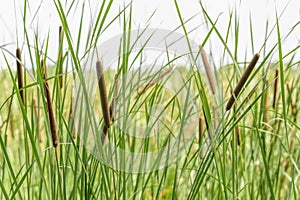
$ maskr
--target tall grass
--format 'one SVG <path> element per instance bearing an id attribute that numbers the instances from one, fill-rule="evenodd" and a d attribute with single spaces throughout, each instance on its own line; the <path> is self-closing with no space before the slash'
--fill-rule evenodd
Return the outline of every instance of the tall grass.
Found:
<path id="1" fill-rule="evenodd" d="M 213 19 L 203 3 L 199 0 L 199 8 L 206 26 L 200 29 L 206 34 L 195 53 L 192 44 L 193 30 L 188 29 L 188 21 L 182 16 L 180 4 L 175 0 L 173 4 L 180 26 L 169 34 L 182 30 L 182 36 L 188 48 L 188 55 L 172 55 L 169 45 L 165 47 L 166 59 L 159 70 L 155 68 L 156 63 L 145 69 L 133 67 L 145 65 L 146 45 L 152 38 L 151 34 L 136 52 L 134 46 L 146 31 L 138 31 L 138 37 L 132 37 L 134 2 L 124 2 L 118 13 L 112 16 L 117 2 L 112 0 L 99 2 L 94 15 L 87 2 L 65 1 L 52 1 L 60 21 L 57 58 L 48 56 L 51 31 L 44 39 L 37 31 L 32 36 L 26 28 L 29 22 L 30 2 L 25 0 L 22 7 L 24 28 L 15 27 L 24 34 L 24 41 L 17 41 L 23 47 L 12 53 L 5 46 L 0 46 L 5 66 L 0 75 L 0 82 L 3 90 L 0 96 L 0 199 L 299 199 L 300 165 L 298 105 L 300 77 L 299 73 L 299 61 L 296 56 L 300 46 L 296 45 L 289 50 L 284 50 L 281 45 L 288 36 L 281 33 L 280 18 L 283 13 L 279 13 L 275 24 L 266 21 L 265 40 L 260 48 L 253 32 L 255 24 L 250 15 L 250 33 L 251 53 L 257 52 L 252 60 L 238 57 L 240 37 L 240 25 L 238 12 L 231 10 L 225 34 L 218 28 L 224 25 Z M 122 35 L 115 62 L 109 63 L 98 61 L 107 53 L 97 48 L 107 30 L 116 24 L 121 26 Z M 204 48 L 208 51 L 212 36 L 216 35 L 223 48 L 221 62 L 211 63 L 213 52 L 206 54 Z M 181 67 L 174 64 L 184 56 L 188 56 L 191 62 Z M 277 35 L 277 43 L 270 47 L 268 43 L 270 35 Z M 77 22 L 78 28 L 75 34 L 70 27 L 73 21 Z M 90 15 L 92 19 L 87 27 L 85 17 Z M 299 22 L 290 30 L 295 32 Z M 231 37 L 235 38 L 232 46 L 229 41 Z M 148 18 L 150 23 L 155 13 Z M 231 61 L 225 65 L 227 57 Z M 86 68 L 90 61 L 92 66 Z"/>

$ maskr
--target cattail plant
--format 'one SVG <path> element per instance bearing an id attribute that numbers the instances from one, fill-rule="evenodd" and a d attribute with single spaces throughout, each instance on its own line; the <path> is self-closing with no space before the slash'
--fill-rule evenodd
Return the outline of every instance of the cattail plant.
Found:
<path id="1" fill-rule="evenodd" d="M 62 26 L 59 26 L 59 49 L 61 49 L 61 52 L 59 52 L 59 58 L 58 63 L 59 71 L 58 69 L 59 74 L 59 78 L 60 88 L 63 88 L 63 67 L 62 69 L 63 63 L 63 57 L 62 42 Z"/>
<path id="2" fill-rule="evenodd" d="M 210 65 L 207 58 L 206 53 L 204 49 L 205 48 L 201 48 L 201 55 L 204 65 L 207 77 L 208 77 L 209 84 L 213 95 L 214 93 L 215 95 L 215 82 L 214 82 L 212 74 Z"/>
<path id="3" fill-rule="evenodd" d="M 239 147 L 241 144 L 241 137 L 240 130 L 238 125 L 235 126 L 235 131 L 237 139 L 237 143 Z M 235 116 L 234 117 L 236 121 L 239 117 L 238 111 L 237 113 L 236 110 L 236 106 L 234 106 L 234 110 Z"/>
<path id="4" fill-rule="evenodd" d="M 103 144 L 109 128 L 110 126 L 110 115 L 109 111 L 108 100 L 107 96 L 105 79 L 104 78 L 103 65 L 101 61 L 97 61 L 96 64 L 96 68 L 98 80 L 98 84 L 100 96 L 100 98 L 102 110 L 104 122 L 104 127 L 102 131 L 101 138 L 102 144 Z"/>
<path id="5" fill-rule="evenodd" d="M 113 96 L 112 101 L 109 108 L 110 116 L 112 122 L 114 122 L 115 114 L 115 107 L 116 101 L 115 103 L 119 89 L 119 84 L 120 82 L 117 78 L 115 82 L 115 83 Z"/>
<path id="6" fill-rule="evenodd" d="M 265 122 L 268 122 L 269 121 L 268 110 L 269 103 L 268 98 L 268 89 L 266 89 L 265 96 L 265 102 L 264 103 L 265 107 L 264 105 L 265 110 L 265 114 L 264 119 L 265 117 Z M 266 81 L 266 85 L 267 87 L 269 83 L 267 79 Z"/>
<path id="7" fill-rule="evenodd" d="M 75 98 L 73 97 L 72 96 L 71 103 L 69 111 L 69 123 L 71 126 L 72 127 L 73 125 L 72 135 L 73 139 L 76 139 L 77 135 L 77 131 L 74 117 L 75 105 Z"/>
<path id="8" fill-rule="evenodd" d="M 273 99 L 273 106 L 272 104 L 273 109 L 275 109 L 276 103 L 277 89 L 278 79 L 279 75 L 279 71 L 280 70 L 276 69 L 275 76 L 274 86 Z"/>
<path id="9" fill-rule="evenodd" d="M 260 54 L 258 53 L 256 53 L 249 64 L 241 78 L 234 90 L 234 91 L 229 100 L 227 104 L 226 109 L 227 111 L 231 109 L 232 105 L 234 104 L 236 99 L 243 87 L 249 77 L 257 62 L 260 56 Z"/>
<path id="10" fill-rule="evenodd" d="M 287 91 L 288 91 L 288 95 L 290 103 L 291 112 L 294 117 L 296 117 L 296 111 L 297 113 L 295 102 L 294 104 L 294 100 L 292 96 L 292 92 L 291 87 L 289 83 L 286 83 Z"/>
<path id="11" fill-rule="evenodd" d="M 198 123 L 199 129 L 198 128 L 199 134 L 198 132 L 199 136 L 198 134 L 199 137 L 199 144 L 201 147 L 202 141 L 202 140 L 204 132 L 204 122 L 203 118 L 199 117 L 199 125 Z"/>
<path id="12" fill-rule="evenodd" d="M 39 115 L 39 109 L 38 105 L 37 100 L 36 98 L 33 98 L 33 102 L 34 114 L 37 121 L 38 121 Z M 38 123 L 37 129 L 39 133 L 39 140 L 41 144 L 43 142 L 43 138 L 40 125 Z"/>
<path id="13" fill-rule="evenodd" d="M 50 90 L 48 82 L 46 79 L 47 79 L 47 70 L 44 62 L 42 59 L 41 64 L 41 66 L 44 70 L 44 88 L 46 100 L 48 113 L 49 120 L 50 124 L 50 128 L 51 132 L 53 145 L 56 149 L 57 145 L 58 147 L 59 141 L 57 133 L 57 129 L 55 120 L 53 107 L 52 104 Z"/>
<path id="14" fill-rule="evenodd" d="M 165 69 L 162 71 L 161 72 L 158 77 L 155 78 L 149 83 L 145 86 L 141 87 L 138 91 L 138 95 L 140 95 L 144 93 L 153 86 L 158 83 L 158 81 L 164 77 L 172 71 L 174 67 L 174 65 L 170 65 L 170 67 Z"/>
<path id="15" fill-rule="evenodd" d="M 24 87 L 23 75 L 23 71 L 21 61 L 22 63 L 21 55 L 21 51 L 18 47 L 16 51 L 16 55 L 17 61 L 16 59 L 17 66 L 17 70 L 18 84 L 19 90 L 23 105 L 24 105 L 25 101 L 23 86 Z"/>
<path id="16" fill-rule="evenodd" d="M 7 106 L 9 110 L 9 126 L 13 140 L 14 138 L 14 134 L 13 119 L 13 113 L 11 111 L 12 103 L 11 105 L 11 101 L 12 100 L 8 99 L 7 104 Z"/>

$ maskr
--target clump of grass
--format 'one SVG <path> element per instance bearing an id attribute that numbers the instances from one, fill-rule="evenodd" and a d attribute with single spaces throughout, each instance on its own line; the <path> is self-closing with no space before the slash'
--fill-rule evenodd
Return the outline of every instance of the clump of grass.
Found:
<path id="1" fill-rule="evenodd" d="M 52 137 L 53 146 L 56 148 L 58 146 L 59 142 L 57 131 L 57 128 L 55 119 L 53 106 L 52 104 L 50 90 L 48 82 L 46 79 L 47 79 L 47 71 L 46 66 L 43 60 L 41 62 L 41 67 L 43 68 L 44 72 L 44 89 L 46 101 L 47 106 L 48 114 L 50 125 L 50 129 Z"/>
<path id="2" fill-rule="evenodd" d="M 110 126 L 110 116 L 108 102 L 106 86 L 105 80 L 104 76 L 103 65 L 101 61 L 97 61 L 96 64 L 96 68 L 98 80 L 98 85 L 99 89 L 100 97 L 101 104 L 103 117 L 104 121 L 104 127 L 102 131 L 101 138 L 102 144 L 103 144 L 109 128 Z"/>
<path id="3" fill-rule="evenodd" d="M 205 50 L 203 49 L 205 48 L 201 48 L 201 55 L 204 65 L 207 77 L 208 77 L 209 84 L 213 95 L 214 93 L 215 95 L 215 82 L 214 82 L 211 70 L 211 67 L 208 61 Z"/>
<path id="4" fill-rule="evenodd" d="M 275 77 L 274 80 L 275 78 L 274 84 L 273 99 L 273 103 L 272 106 L 274 110 L 276 106 L 277 89 L 278 81 L 279 74 L 279 71 L 280 70 L 276 69 L 275 73 Z"/>
<path id="5" fill-rule="evenodd" d="M 19 90 L 23 105 L 25 103 L 25 99 L 23 87 L 24 87 L 23 72 L 22 65 L 21 50 L 18 48 L 17 47 L 16 53 L 16 57 L 17 69 L 18 85 Z"/>
<path id="6" fill-rule="evenodd" d="M 230 110 L 232 106 L 235 102 L 236 99 L 243 87 L 249 77 L 257 62 L 260 56 L 260 54 L 258 53 L 256 54 L 255 54 L 245 71 L 237 85 L 234 90 L 234 91 L 229 100 L 226 107 L 226 111 Z"/>

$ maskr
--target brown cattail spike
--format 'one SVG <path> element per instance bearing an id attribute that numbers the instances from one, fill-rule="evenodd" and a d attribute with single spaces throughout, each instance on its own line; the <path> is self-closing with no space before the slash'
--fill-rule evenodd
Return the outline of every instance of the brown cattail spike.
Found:
<path id="1" fill-rule="evenodd" d="M 50 127 L 52 138 L 53 145 L 56 149 L 57 145 L 58 147 L 59 141 L 57 133 L 57 129 L 54 114 L 54 112 L 51 99 L 50 90 L 48 83 L 46 80 L 47 76 L 47 70 L 45 65 L 42 59 L 41 63 L 41 67 L 44 69 L 44 87 L 45 95 L 47 102 L 48 115 L 49 117 Z"/>
<path id="2" fill-rule="evenodd" d="M 276 103 L 277 89 L 278 79 L 279 71 L 280 70 L 276 69 L 275 76 L 274 87 L 274 91 L 273 96 L 274 94 L 273 99 L 273 106 L 272 104 L 273 109 L 275 109 Z"/>
<path id="3" fill-rule="evenodd" d="M 227 111 L 230 110 L 235 101 L 235 99 L 239 94 L 244 85 L 249 77 L 257 62 L 260 56 L 260 54 L 258 53 L 256 54 L 255 54 L 245 71 L 237 85 L 234 90 L 234 92 L 231 96 L 227 104 L 226 109 Z"/>
<path id="4" fill-rule="evenodd" d="M 17 70 L 18 82 L 18 86 L 20 91 L 20 95 L 23 103 L 24 105 L 25 100 L 24 96 L 24 92 L 23 88 L 24 86 L 23 75 L 23 71 L 21 61 L 22 63 L 21 55 L 21 51 L 18 47 L 17 49 L 16 52 L 17 62 L 16 60 L 17 64 Z"/>
<path id="5" fill-rule="evenodd" d="M 109 108 L 110 116 L 111 121 L 114 122 L 115 108 L 116 100 L 119 89 L 119 80 L 116 80 L 115 83 L 114 91 L 113 95 L 113 99 L 112 100 Z"/>
<path id="6" fill-rule="evenodd" d="M 100 96 L 101 104 L 103 115 L 105 127 L 108 129 L 110 126 L 110 117 L 109 112 L 108 101 L 106 89 L 106 85 L 104 77 L 103 66 L 101 62 L 99 61 L 97 61 L 96 64 L 97 75 L 98 79 L 98 83 Z"/>
<path id="7" fill-rule="evenodd" d="M 215 85 L 212 74 L 210 65 L 207 58 L 206 54 L 203 48 L 201 50 L 201 55 L 204 65 L 208 79 L 210 85 L 211 91 L 212 89 L 212 94 L 215 94 Z"/>

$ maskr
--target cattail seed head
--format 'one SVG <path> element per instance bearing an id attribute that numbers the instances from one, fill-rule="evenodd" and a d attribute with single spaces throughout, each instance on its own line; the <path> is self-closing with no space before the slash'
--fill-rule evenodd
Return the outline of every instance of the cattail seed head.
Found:
<path id="1" fill-rule="evenodd" d="M 44 70 L 44 88 L 47 106 L 49 120 L 50 124 L 50 128 L 51 132 L 53 145 L 56 149 L 57 145 L 58 147 L 59 141 L 57 133 L 57 130 L 54 113 L 53 106 L 52 104 L 50 90 L 48 82 L 46 81 L 47 75 L 47 70 L 43 60 L 41 62 L 41 66 Z"/>
<path id="2" fill-rule="evenodd" d="M 109 128 L 110 126 L 110 117 L 109 112 L 108 101 L 106 89 L 106 85 L 104 77 L 103 66 L 100 60 L 96 62 L 96 66 L 98 81 L 99 92 L 100 94 L 100 98 L 102 110 L 104 121 L 105 127 Z"/>
<path id="3" fill-rule="evenodd" d="M 201 56 L 204 64 L 205 70 L 208 78 L 209 84 L 213 95 L 214 93 L 215 95 L 215 82 L 214 82 L 212 74 L 210 65 L 207 58 L 206 53 L 204 49 L 205 48 L 201 48 Z"/>
<path id="4" fill-rule="evenodd" d="M 256 54 L 255 54 L 245 71 L 237 85 L 234 90 L 234 92 L 231 96 L 227 104 L 226 109 L 227 111 L 230 110 L 235 101 L 235 100 L 239 94 L 243 87 L 249 77 L 257 62 L 260 56 L 260 54 L 258 53 Z"/>
<path id="5" fill-rule="evenodd" d="M 276 68 L 275 76 L 274 80 L 275 78 L 274 85 L 274 91 L 273 96 L 274 94 L 273 99 L 273 105 L 272 106 L 274 110 L 276 106 L 276 101 L 277 91 L 277 87 L 279 74 L 279 70 L 277 69 Z"/>

